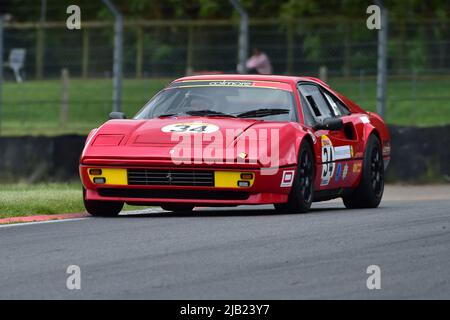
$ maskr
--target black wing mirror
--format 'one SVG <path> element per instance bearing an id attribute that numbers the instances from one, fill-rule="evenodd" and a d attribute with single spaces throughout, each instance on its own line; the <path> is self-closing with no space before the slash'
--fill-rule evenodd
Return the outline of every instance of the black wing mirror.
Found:
<path id="1" fill-rule="evenodd" d="M 314 126 L 314 129 L 317 130 L 338 130 L 342 129 L 343 125 L 343 123 L 342 119 L 338 118 L 328 118 L 323 120 Z"/>
<path id="2" fill-rule="evenodd" d="M 120 112 L 111 112 L 109 115 L 109 119 L 126 119 L 126 115 L 124 113 Z"/>

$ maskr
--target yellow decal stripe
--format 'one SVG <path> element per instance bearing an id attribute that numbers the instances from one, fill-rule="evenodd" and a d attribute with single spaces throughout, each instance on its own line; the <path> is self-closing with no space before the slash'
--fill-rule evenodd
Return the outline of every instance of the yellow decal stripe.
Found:
<path id="1" fill-rule="evenodd" d="M 102 174 L 100 175 L 93 175 L 89 174 L 89 179 L 90 177 L 91 182 L 95 182 L 92 180 L 96 177 L 98 178 L 102 177 L 106 179 L 105 185 L 127 185 L 128 183 L 127 170 L 125 169 L 102 168 Z"/>
<path id="2" fill-rule="evenodd" d="M 246 172 L 223 171 L 222 171 L 216 171 L 214 172 L 215 178 L 215 187 L 226 188 L 240 188 L 238 185 L 238 181 L 247 181 L 250 183 L 249 187 L 253 186 L 254 180 L 254 174 L 252 174 L 253 178 L 251 179 L 241 179 L 241 174 Z"/>

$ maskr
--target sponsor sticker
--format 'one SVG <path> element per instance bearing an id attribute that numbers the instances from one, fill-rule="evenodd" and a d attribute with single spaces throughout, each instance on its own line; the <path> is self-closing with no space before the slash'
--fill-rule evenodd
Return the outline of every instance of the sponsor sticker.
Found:
<path id="1" fill-rule="evenodd" d="M 325 135 L 321 135 L 321 144 L 322 146 L 321 150 L 322 166 L 321 181 L 320 185 L 325 186 L 329 184 L 330 180 L 333 176 L 335 166 L 334 159 L 335 161 L 334 150 L 331 140 Z"/>
<path id="2" fill-rule="evenodd" d="M 281 182 L 280 187 L 291 187 L 293 183 L 295 174 L 295 171 L 293 170 L 286 170 L 288 171 L 283 171 L 283 174 Z"/>
<path id="3" fill-rule="evenodd" d="M 344 167 L 342 175 L 342 177 L 344 180 L 347 176 L 348 172 L 348 164 L 345 164 Z"/>
<path id="4" fill-rule="evenodd" d="M 366 116 L 361 116 L 360 118 L 362 122 L 363 123 L 368 124 L 366 123 L 370 123 L 370 119 Z"/>
<path id="5" fill-rule="evenodd" d="M 215 132 L 219 130 L 219 127 L 213 124 L 203 123 L 200 122 L 196 123 L 180 123 L 172 124 L 164 126 L 161 130 L 164 132 L 171 133 L 186 133 L 190 134 L 201 133 L 211 133 Z"/>
<path id="6" fill-rule="evenodd" d="M 354 163 L 353 166 L 352 171 L 353 173 L 357 173 L 361 172 L 362 164 L 363 163 L 357 162 L 359 163 Z"/>
<path id="7" fill-rule="evenodd" d="M 335 181 L 337 182 L 339 181 L 342 170 L 342 164 L 340 163 L 337 164 L 336 172 Z"/>
<path id="8" fill-rule="evenodd" d="M 351 146 L 347 145 L 345 146 L 335 147 L 334 150 L 335 156 L 335 160 L 339 160 L 352 158 L 353 153 L 353 149 Z"/>
<path id="9" fill-rule="evenodd" d="M 245 87 L 252 86 L 253 84 L 253 82 L 247 81 L 232 81 L 223 80 L 219 81 L 213 81 L 209 82 L 209 85 L 212 86 L 235 86 L 240 87 L 244 86 Z"/>
<path id="10" fill-rule="evenodd" d="M 261 80 L 254 81 L 240 80 L 211 79 L 209 80 L 188 80 L 178 81 L 171 84 L 168 88 L 171 89 L 177 88 L 210 87 L 225 87 L 248 88 L 261 88 L 274 89 L 279 90 L 292 91 L 290 84 L 273 81 L 269 81 Z"/>

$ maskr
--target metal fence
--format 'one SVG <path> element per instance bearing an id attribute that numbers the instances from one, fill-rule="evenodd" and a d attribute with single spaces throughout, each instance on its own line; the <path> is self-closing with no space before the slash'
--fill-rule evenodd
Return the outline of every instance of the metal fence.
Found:
<path id="1" fill-rule="evenodd" d="M 84 132 L 104 120 L 111 106 L 112 93 L 113 23 L 103 21 L 82 22 L 82 30 L 68 30 L 62 22 L 6 24 L 4 30 L 4 62 L 13 48 L 26 48 L 26 57 L 23 71 L 24 83 L 15 83 L 13 71 L 4 66 L 2 126 L 4 134 L 70 132 Z M 318 76 L 319 68 L 325 66 L 328 71 L 328 81 L 364 107 L 373 108 L 375 104 L 375 82 L 377 54 L 377 31 L 366 29 L 365 20 L 323 19 L 303 19 L 289 22 L 274 20 L 250 20 L 250 47 L 258 47 L 267 53 L 273 65 L 274 73 Z M 231 73 L 236 72 L 238 49 L 238 21 L 228 20 L 202 21 L 177 20 L 173 21 L 126 21 L 124 33 L 124 110 L 130 113 L 137 110 L 148 98 L 172 78 L 194 72 L 210 72 Z M 389 28 L 388 69 L 389 79 L 387 120 L 402 125 L 401 114 L 394 113 L 396 105 L 404 105 L 402 113 L 424 104 L 431 104 L 431 108 L 448 108 L 450 81 L 450 24 L 440 24 L 434 21 L 405 21 L 400 24 L 391 23 Z M 69 108 L 67 118 L 62 117 L 63 83 L 60 79 L 63 68 L 68 70 L 69 77 L 65 101 Z"/>

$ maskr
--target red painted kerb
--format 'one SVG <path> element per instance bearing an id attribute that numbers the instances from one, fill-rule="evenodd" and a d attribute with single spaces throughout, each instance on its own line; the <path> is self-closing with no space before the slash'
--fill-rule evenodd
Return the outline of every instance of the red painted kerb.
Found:
<path id="1" fill-rule="evenodd" d="M 67 213 L 69 214 L 65 214 L 43 215 L 28 216 L 18 217 L 13 217 L 0 219 L 0 224 L 18 223 L 27 222 L 38 222 L 54 220 L 70 219 L 77 218 L 81 218 L 89 216 L 87 213 Z"/>

